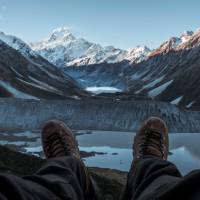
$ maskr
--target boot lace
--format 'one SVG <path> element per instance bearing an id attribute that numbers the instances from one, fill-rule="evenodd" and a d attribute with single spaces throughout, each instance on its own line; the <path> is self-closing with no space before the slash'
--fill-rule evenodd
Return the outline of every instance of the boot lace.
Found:
<path id="1" fill-rule="evenodd" d="M 148 129 L 150 130 L 145 130 L 145 133 L 141 139 L 141 143 L 139 145 L 139 156 L 145 155 L 145 154 L 149 153 L 149 147 L 151 147 L 157 149 L 158 149 L 161 154 L 162 158 L 164 157 L 164 142 L 165 138 L 162 133 L 158 132 L 154 130 L 152 130 Z"/>
<path id="2" fill-rule="evenodd" d="M 66 142 L 65 136 L 64 135 L 60 135 L 56 133 L 55 133 L 53 134 L 52 134 L 47 138 L 45 143 L 47 148 L 48 148 L 49 156 L 64 156 L 68 154 L 69 152 L 70 154 L 70 147 Z"/>

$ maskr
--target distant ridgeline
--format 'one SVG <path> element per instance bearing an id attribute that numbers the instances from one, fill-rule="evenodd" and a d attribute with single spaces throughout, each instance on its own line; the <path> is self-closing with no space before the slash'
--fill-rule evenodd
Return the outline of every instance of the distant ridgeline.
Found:
<path id="1" fill-rule="evenodd" d="M 146 100 L 134 101 L 120 101 L 96 99 L 74 100 L 40 100 L 42 101 L 34 100 L 26 100 L 10 98 L 2 98 L 0 101 L 0 130 L 27 130 L 40 129 L 42 125 L 46 120 L 53 119 L 59 119 L 65 121 L 71 128 L 82 130 L 86 129 L 93 130 L 128 131 L 136 131 L 138 128 L 141 122 L 150 116 L 159 116 L 167 122 L 170 132 L 200 132 L 200 116 L 198 112 L 194 112 L 182 110 L 171 104 L 162 102 Z"/>

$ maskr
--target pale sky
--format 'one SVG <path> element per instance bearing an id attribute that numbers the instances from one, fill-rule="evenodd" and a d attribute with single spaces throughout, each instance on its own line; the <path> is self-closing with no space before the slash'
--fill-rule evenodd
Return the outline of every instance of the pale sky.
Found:
<path id="1" fill-rule="evenodd" d="M 172 36 L 178 36 L 186 30 L 195 30 L 200 27 L 200 0 L 0 0 L 0 31 L 17 36 L 26 41 L 39 41 L 45 38 L 51 33 L 53 29 L 63 26 L 69 27 L 74 35 L 78 37 L 82 37 L 89 41 L 101 44 L 102 45 L 112 45 L 116 47 L 125 49 L 139 45 L 146 45 L 151 48 L 156 48 L 165 40 L 166 40 Z"/>

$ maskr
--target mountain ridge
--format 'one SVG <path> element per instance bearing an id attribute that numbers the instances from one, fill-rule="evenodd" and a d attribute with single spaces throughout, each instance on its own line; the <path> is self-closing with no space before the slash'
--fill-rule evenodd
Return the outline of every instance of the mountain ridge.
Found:
<path id="1" fill-rule="evenodd" d="M 72 78 L 64 73 L 55 66 L 46 60 L 35 52 L 25 43 L 20 39 L 14 36 L 5 35 L 2 31 L 0 34 L 0 73 L 0 92 L 1 90 L 0 97 L 9 97 L 34 99 L 43 98 L 52 99 L 59 98 L 57 99 L 70 98 L 77 98 L 81 97 L 88 96 L 88 93 L 82 89 L 82 87 Z"/>
<path id="2" fill-rule="evenodd" d="M 70 66 L 73 65 L 77 66 L 84 65 L 94 64 L 107 62 L 108 63 L 114 63 L 119 62 L 123 60 L 129 60 L 132 62 L 139 62 L 146 59 L 148 54 L 152 51 L 147 47 L 143 47 L 139 46 L 126 50 L 124 50 L 110 46 L 103 47 L 99 44 L 90 42 L 82 38 L 77 38 L 65 27 L 61 27 L 53 31 L 49 38 L 41 42 L 33 43 L 30 44 L 33 50 L 34 50 L 51 62 L 60 67 Z"/>
<path id="3" fill-rule="evenodd" d="M 65 72 L 78 80 L 82 81 L 85 87 L 91 86 L 91 82 L 96 86 L 102 87 L 107 86 L 113 87 L 121 90 L 129 94 L 136 95 L 141 95 L 156 100 L 166 101 L 178 106 L 188 109 L 196 110 L 200 110 L 200 89 L 199 85 L 200 61 L 200 31 L 198 30 L 194 32 L 188 32 L 182 35 L 178 38 L 173 37 L 165 42 L 151 53 L 147 59 L 137 63 L 124 62 L 112 64 L 107 64 L 105 63 L 91 66 L 65 67 Z"/>
<path id="4" fill-rule="evenodd" d="M 94 48 L 100 50 L 100 55 L 95 54 L 94 58 L 100 56 L 100 63 L 90 64 L 83 62 L 84 65 L 65 66 L 61 71 L 54 66 L 54 70 L 65 72 L 68 79 L 73 80 L 68 75 L 68 74 L 75 79 L 78 84 L 87 90 L 87 87 L 109 87 L 116 88 L 115 91 L 122 91 L 122 96 L 129 95 L 137 95 L 144 96 L 151 99 L 166 101 L 171 103 L 188 109 L 199 110 L 200 108 L 200 88 L 198 87 L 199 79 L 198 75 L 200 71 L 200 57 L 200 29 L 194 32 L 188 31 L 184 33 L 179 37 L 173 37 L 163 43 L 156 49 L 148 53 L 148 57 L 144 56 L 140 61 L 141 52 L 147 51 L 148 47 L 138 47 L 135 49 L 130 49 L 130 55 L 129 59 L 123 59 L 119 62 L 109 63 L 102 59 L 101 45 L 91 43 L 83 39 L 74 37 L 68 29 L 64 28 L 61 28 L 54 31 L 52 35 L 45 41 L 56 49 L 58 44 L 66 43 L 68 45 L 72 45 L 72 49 L 71 53 L 75 55 L 81 55 L 85 50 L 93 52 Z M 31 63 L 40 66 L 40 70 L 44 70 L 40 62 L 47 63 L 37 52 L 32 53 L 28 53 L 28 51 L 32 51 L 29 46 L 21 45 L 21 39 L 17 43 L 15 36 L 5 40 L 5 34 L 4 33 L 4 41 L 19 52 L 22 50 L 21 54 Z M 106 52 L 112 52 L 114 47 L 106 47 Z M 83 49 L 79 49 L 80 41 L 85 45 Z M 5 91 L 5 87 L 1 87 L 1 90 L 8 95 L 9 91 Z M 66 47 L 59 48 L 58 55 L 60 57 L 60 50 L 66 50 Z M 16 76 L 21 76 L 17 73 L 17 69 L 13 69 Z M 117 97 L 114 94 L 109 96 L 117 99 L 120 95 Z M 76 48 L 74 50 L 74 44 L 77 44 Z M 114 52 L 118 51 L 120 49 L 114 49 Z M 64 62 L 58 59 L 56 62 Z M 84 60 L 82 56 L 79 61 Z M 40 59 L 39 63 L 34 61 Z M 133 55 L 137 56 L 132 60 Z M 54 58 L 54 53 L 51 54 Z"/>

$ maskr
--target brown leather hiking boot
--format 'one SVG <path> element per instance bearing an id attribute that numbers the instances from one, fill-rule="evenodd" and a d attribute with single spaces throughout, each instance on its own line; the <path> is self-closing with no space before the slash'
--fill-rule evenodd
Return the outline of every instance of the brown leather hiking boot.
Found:
<path id="1" fill-rule="evenodd" d="M 92 179 L 88 173 L 86 168 L 83 162 L 82 162 L 78 146 L 78 144 L 71 130 L 67 126 L 64 122 L 56 120 L 51 120 L 47 122 L 46 122 L 42 130 L 42 143 L 44 152 L 47 159 L 49 158 L 65 156 L 73 156 L 80 160 L 83 165 L 85 173 L 86 179 L 86 187 L 84 191 L 84 193 L 86 197 L 86 199 L 95 199 L 95 194 Z"/>
<path id="2" fill-rule="evenodd" d="M 168 140 L 168 130 L 166 124 L 162 119 L 155 117 L 150 117 L 149 119 L 145 121 L 137 133 L 135 137 L 133 147 L 134 155 L 134 159 L 138 159 L 142 157 L 147 155 L 151 155 L 162 158 L 162 159 L 167 160 L 168 154 L 169 143 Z"/>
<path id="3" fill-rule="evenodd" d="M 43 148 L 46 158 L 49 158 L 63 156 L 74 156 L 79 159 L 80 159 L 80 154 L 77 141 L 76 141 L 74 136 L 72 132 L 63 122 L 56 120 L 49 120 L 44 126 L 42 130 L 42 142 Z"/>

